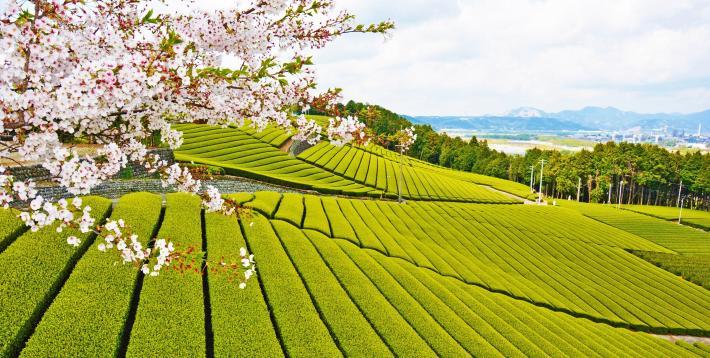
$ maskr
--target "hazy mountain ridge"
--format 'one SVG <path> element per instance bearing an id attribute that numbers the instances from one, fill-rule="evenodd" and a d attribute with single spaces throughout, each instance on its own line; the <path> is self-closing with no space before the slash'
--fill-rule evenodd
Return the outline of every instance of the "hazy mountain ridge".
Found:
<path id="1" fill-rule="evenodd" d="M 467 129 L 474 130 L 507 131 L 569 131 L 588 130 L 592 129 L 579 124 L 561 120 L 556 118 L 538 117 L 487 116 L 472 117 L 452 116 L 418 116 L 413 118 L 413 123 L 426 123 L 437 129 Z"/>
<path id="2" fill-rule="evenodd" d="M 548 112 L 532 107 L 521 107 L 513 110 L 504 115 L 468 116 L 406 116 L 414 122 L 427 123 L 438 129 L 447 128 L 455 128 L 477 130 L 588 130 L 622 130 L 639 127 L 645 130 L 655 129 L 667 126 L 672 129 L 679 129 L 694 133 L 701 123 L 704 132 L 710 131 L 710 110 L 690 114 L 672 113 L 661 113 L 647 114 L 628 111 L 623 111 L 613 107 L 594 107 L 590 106 L 577 110 L 566 110 L 558 112 Z"/>

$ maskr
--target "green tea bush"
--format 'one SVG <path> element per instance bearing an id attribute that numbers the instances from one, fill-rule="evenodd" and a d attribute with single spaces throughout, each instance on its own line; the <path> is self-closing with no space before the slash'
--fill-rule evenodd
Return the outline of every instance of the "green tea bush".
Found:
<path id="1" fill-rule="evenodd" d="M 682 277 L 687 280 L 697 284 L 709 290 L 710 290 L 710 256 L 706 255 L 685 255 L 662 253 L 641 251 L 631 250 L 632 253 L 657 266 Z"/>
<path id="2" fill-rule="evenodd" d="M 392 354 L 349 297 L 335 277 L 331 273 L 319 254 L 302 232 L 296 227 L 282 221 L 272 221 L 273 226 L 294 266 L 299 273 L 321 315 L 346 356 L 391 356 Z"/>
<path id="3" fill-rule="evenodd" d="M 240 289 L 232 276 L 220 267 L 219 262 L 239 264 L 240 248 L 247 247 L 238 222 L 234 217 L 215 213 L 205 213 L 205 230 L 208 259 L 212 266 L 208 272 L 214 352 L 216 357 L 253 356 L 279 356 L 283 354 L 277 335 L 270 318 L 269 310 L 258 282 L 259 277 L 250 280 L 245 289 Z"/>
<path id="4" fill-rule="evenodd" d="M 319 231 L 331 237 L 332 235 L 329 222 L 322 205 L 320 198 L 316 196 L 308 195 L 304 195 L 305 209 L 305 216 L 303 224 L 303 228 L 311 229 Z"/>
<path id="5" fill-rule="evenodd" d="M 339 246 L 360 269 L 378 288 L 387 299 L 430 346 L 439 356 L 462 356 L 475 351 L 480 352 L 476 347 L 474 341 L 481 338 L 462 322 L 458 316 L 450 311 L 443 313 L 434 308 L 427 306 L 427 302 L 423 302 L 410 295 L 402 285 L 402 282 L 395 279 L 375 263 L 364 251 L 356 249 L 352 245 L 343 243 Z M 484 347 L 489 345 L 479 339 L 478 343 Z M 492 350 L 487 353 L 498 353 Z"/>
<path id="6" fill-rule="evenodd" d="M 174 356 L 206 356 L 206 346 L 202 276 L 194 272 L 183 273 L 175 270 L 177 263 L 173 263 L 172 266 L 165 267 L 158 277 L 147 277 L 144 281 L 126 356 L 157 356 L 167 354 Z M 174 243 L 179 251 L 192 246 L 199 251 L 202 245 L 201 212 L 201 200 L 197 196 L 183 193 L 167 194 L 167 203 L 164 219 L 157 238 L 163 238 Z M 201 262 L 192 262 L 189 271 L 200 271 Z"/>
<path id="7" fill-rule="evenodd" d="M 337 244 L 319 232 L 307 230 L 306 234 L 326 262 L 328 266 L 352 299 L 392 351 L 401 356 L 436 356 L 430 347 L 389 302 L 382 296 L 380 292 L 349 258 L 341 251 Z"/>
<path id="8" fill-rule="evenodd" d="M 301 194 L 285 193 L 277 211 L 274 216 L 274 218 L 287 221 L 299 227 L 302 225 L 304 214 L 304 198 Z"/>
<path id="9" fill-rule="evenodd" d="M 93 242 L 94 236 L 90 234 L 81 234 L 78 229 L 66 229 L 59 234 L 54 227 L 46 227 L 36 232 L 27 231 L 14 241 L 0 256 L 0 296 L 0 356 L 15 356 L 59 291 L 76 263 Z M 92 215 L 99 223 L 110 211 L 110 200 L 94 197 L 85 197 L 83 203 L 92 207 Z M 67 237 L 73 235 L 81 240 L 81 245 L 77 248 L 67 244 Z"/>
<path id="10" fill-rule="evenodd" d="M 115 259 L 91 246 L 78 262 L 63 287 L 46 312 L 22 352 L 22 356 L 51 356 L 59 352 L 67 356 L 112 356 L 117 354 L 123 336 L 127 318 L 139 271 L 130 265 L 115 265 Z M 111 217 L 117 220 L 122 219 L 129 223 L 132 231 L 144 240 L 148 240 L 157 228 L 163 199 L 158 195 L 145 193 L 134 193 L 123 196 L 113 210 Z"/>
<path id="11" fill-rule="evenodd" d="M 18 218 L 19 211 L 12 209 L 0 209 L 0 254 L 8 246 L 27 229 L 26 225 Z"/>
<path id="12" fill-rule="evenodd" d="M 266 258 L 258 261 L 258 274 L 263 285 L 265 295 L 276 324 L 279 334 L 288 355 L 295 356 L 301 356 L 315 354 L 326 356 L 336 356 L 341 354 L 328 329 L 321 319 L 317 310 L 298 273 L 292 265 L 288 256 L 282 247 L 268 220 L 262 216 L 256 215 L 252 220 L 253 224 L 245 225 L 246 238 L 251 252 L 258 258 Z"/>

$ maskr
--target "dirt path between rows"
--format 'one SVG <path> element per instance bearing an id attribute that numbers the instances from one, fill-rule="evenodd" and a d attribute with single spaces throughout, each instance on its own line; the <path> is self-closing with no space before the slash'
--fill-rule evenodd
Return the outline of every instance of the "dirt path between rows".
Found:
<path id="1" fill-rule="evenodd" d="M 688 335 L 669 335 L 651 334 L 656 337 L 667 340 L 671 342 L 675 342 L 679 340 L 682 340 L 691 344 L 698 342 L 705 344 L 710 346 L 710 337 L 686 336 Z"/>
<path id="2" fill-rule="evenodd" d="M 294 142 L 292 138 L 288 138 L 279 148 L 280 150 L 286 153 L 290 153 L 290 149 Z"/>
<path id="3" fill-rule="evenodd" d="M 480 184 L 476 184 L 487 189 L 510 198 L 516 199 L 521 201 L 525 204 L 531 205 L 532 204 L 538 204 L 534 201 L 532 201 L 515 195 L 507 192 L 502 191 L 486 185 Z"/>

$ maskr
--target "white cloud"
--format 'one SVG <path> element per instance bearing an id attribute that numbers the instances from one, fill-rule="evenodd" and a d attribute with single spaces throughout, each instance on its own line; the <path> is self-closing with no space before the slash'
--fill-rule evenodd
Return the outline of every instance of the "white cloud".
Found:
<path id="1" fill-rule="evenodd" d="M 499 113 L 521 105 L 537 106 L 549 111 L 581 107 L 588 105 L 615 106 L 628 110 L 647 112 L 670 111 L 688 112 L 710 108 L 710 6 L 709 1 L 621 0 L 584 1 L 580 0 L 515 0 L 405 1 L 345 0 L 340 3 L 368 22 L 391 18 L 399 27 L 388 42 L 372 36 L 353 35 L 343 38 L 316 54 L 322 87 L 343 87 L 346 98 L 377 103 L 406 114 L 468 114 Z"/>
<path id="2" fill-rule="evenodd" d="M 583 107 L 587 105 L 610 106 L 644 112 L 689 112 L 710 109 L 710 0 L 366 0 L 338 0 L 338 6 L 351 10 L 363 23 L 391 19 L 399 26 L 388 41 L 372 35 L 347 35 L 314 54 L 322 88 L 342 87 L 346 98 L 380 104 L 401 113 L 417 115 L 432 114 L 448 114 L 469 115 L 505 112 L 517 106 L 535 106 L 550 111 Z M 234 5 L 233 0 L 197 0 L 199 8 L 220 8 Z M 1 7 L 7 0 L 0 0 Z"/>

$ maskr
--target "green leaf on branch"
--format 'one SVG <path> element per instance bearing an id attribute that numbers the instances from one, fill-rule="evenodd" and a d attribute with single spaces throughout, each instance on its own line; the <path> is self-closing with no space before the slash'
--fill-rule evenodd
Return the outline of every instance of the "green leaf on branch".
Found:
<path id="1" fill-rule="evenodd" d="M 158 23 L 158 17 L 152 17 L 153 15 L 153 11 L 151 8 L 141 20 L 141 23 L 151 23 L 153 24 Z"/>

